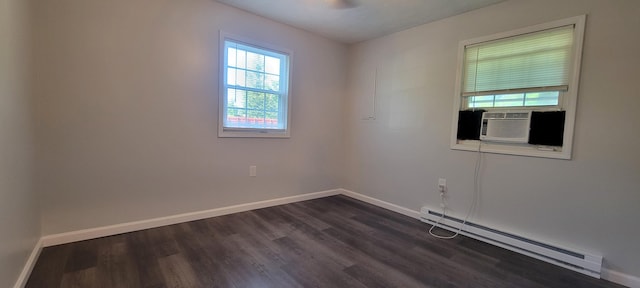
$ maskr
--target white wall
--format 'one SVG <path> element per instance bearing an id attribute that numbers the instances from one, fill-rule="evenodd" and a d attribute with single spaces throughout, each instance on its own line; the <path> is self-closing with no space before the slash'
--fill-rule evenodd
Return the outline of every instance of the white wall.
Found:
<path id="1" fill-rule="evenodd" d="M 632 0 L 546 0 L 524 1 L 506 2 L 353 46 L 350 55 L 349 135 L 347 149 L 347 188 L 385 201 L 416 210 L 425 204 L 438 209 L 437 181 L 439 177 L 447 178 L 449 187 L 449 204 L 455 217 L 464 217 L 472 198 L 474 169 L 477 153 L 451 150 L 449 144 L 459 41 L 588 13 L 576 123 L 573 159 L 569 161 L 491 154 L 484 155 L 482 161 L 482 188 L 478 210 L 472 217 L 472 221 L 566 247 L 599 253 L 605 257 L 605 268 L 632 275 L 640 276 L 640 231 L 638 227 L 640 196 L 640 136 L 637 132 L 640 121 L 640 91 L 637 87 L 640 71 L 640 33 L 640 2 Z M 370 102 L 375 67 L 378 71 L 376 121 L 360 120 L 368 112 L 360 107 Z"/>
<path id="2" fill-rule="evenodd" d="M 40 222 L 36 196 L 32 185 L 33 179 L 33 160 L 34 146 L 32 140 L 31 110 L 29 93 L 28 56 L 29 28 L 25 1 L 15 0 L 0 0 L 0 232 L 0 287 L 9 287 L 13 286 L 29 255 L 40 235 Z"/>
<path id="3" fill-rule="evenodd" d="M 346 81 L 347 46 L 208 0 L 42 0 L 34 8 L 36 68 L 39 74 L 36 86 L 38 126 L 37 141 L 38 189 L 41 195 L 43 234 L 51 234 L 245 203 L 337 188 L 342 182 L 343 129 L 341 125 Z M 293 50 L 291 139 L 234 139 L 217 137 L 219 29 Z M 257 178 L 248 177 L 249 165 L 257 165 Z"/>

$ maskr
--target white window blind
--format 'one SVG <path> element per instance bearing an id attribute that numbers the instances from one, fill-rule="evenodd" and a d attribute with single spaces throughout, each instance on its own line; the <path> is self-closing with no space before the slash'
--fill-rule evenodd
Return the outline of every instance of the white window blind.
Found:
<path id="1" fill-rule="evenodd" d="M 556 28 L 465 46 L 464 53 L 462 97 L 482 95 L 490 95 L 550 91 L 567 91 L 569 87 L 574 35 L 574 24 Z"/>

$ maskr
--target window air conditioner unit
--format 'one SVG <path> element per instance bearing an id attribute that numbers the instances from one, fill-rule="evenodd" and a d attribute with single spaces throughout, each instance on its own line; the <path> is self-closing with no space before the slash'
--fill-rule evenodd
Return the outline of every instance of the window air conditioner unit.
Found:
<path id="1" fill-rule="evenodd" d="M 484 112 L 482 115 L 482 120 L 480 134 L 480 140 L 485 141 L 507 142 L 514 143 L 528 143 L 531 117 L 531 111 L 515 111 L 511 112 Z"/>

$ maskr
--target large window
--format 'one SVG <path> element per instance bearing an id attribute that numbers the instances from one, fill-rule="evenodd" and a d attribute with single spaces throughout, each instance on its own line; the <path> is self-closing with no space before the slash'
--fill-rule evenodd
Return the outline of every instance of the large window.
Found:
<path id="1" fill-rule="evenodd" d="M 289 75 L 290 53 L 243 41 L 238 40 L 221 32 L 222 52 L 222 80 L 221 87 L 219 136 L 224 137 L 289 137 Z"/>
<path id="2" fill-rule="evenodd" d="M 486 152 L 569 159 L 571 155 L 571 148 L 577 96 L 585 16 L 571 18 L 474 39 L 462 41 L 459 47 L 459 73 L 456 87 L 452 141 L 452 148 L 456 149 L 477 151 L 480 147 Z M 559 138 L 562 144 L 542 145 L 534 141 L 519 144 L 494 142 L 483 142 L 468 136 L 479 129 L 483 111 L 532 111 L 532 123 L 530 128 L 536 126 L 535 134 L 546 136 L 545 127 L 557 122 L 561 126 L 548 129 L 561 134 L 553 139 Z M 459 131 L 465 130 L 465 135 L 461 137 Z M 553 123 L 545 121 L 554 118 Z"/>

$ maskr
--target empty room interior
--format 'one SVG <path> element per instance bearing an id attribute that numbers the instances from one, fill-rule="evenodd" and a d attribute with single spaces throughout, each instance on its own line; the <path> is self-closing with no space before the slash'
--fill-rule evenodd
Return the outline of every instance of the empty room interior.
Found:
<path id="1" fill-rule="evenodd" d="M 456 1 L 310 0 L 247 1 L 235 0 L 0 0 L 0 287 L 633 287 L 640 287 L 640 132 L 640 2 L 635 0 L 503 0 Z M 147 269 L 128 283 L 127 260 L 151 248 Z M 131 243 L 188 230 L 210 237 L 169 240 L 161 245 Z M 98 268 L 120 263 L 115 275 L 103 276 Z M 217 259 L 209 248 L 239 250 Z M 203 246 L 202 253 L 188 253 L 188 240 Z M 268 256 L 277 258 L 276 264 L 259 264 Z M 143 280 L 156 274 L 155 286 Z"/>

